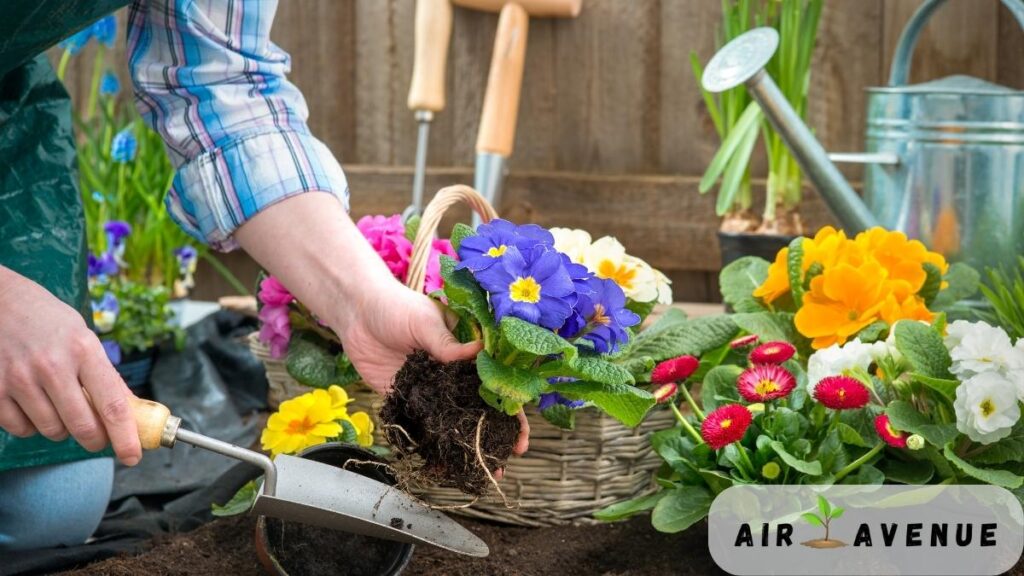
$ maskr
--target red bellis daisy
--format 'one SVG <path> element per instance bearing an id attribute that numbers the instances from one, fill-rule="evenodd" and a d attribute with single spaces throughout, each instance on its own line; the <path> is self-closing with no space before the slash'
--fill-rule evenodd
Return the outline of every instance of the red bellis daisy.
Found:
<path id="1" fill-rule="evenodd" d="M 750 355 L 750 360 L 757 364 L 781 364 L 793 357 L 796 351 L 795 347 L 789 343 L 784 341 L 773 341 L 761 345 L 754 349 Z"/>
<path id="2" fill-rule="evenodd" d="M 730 348 L 734 350 L 739 350 L 756 345 L 759 341 L 759 337 L 755 334 L 751 334 L 734 339 L 730 343 Z"/>
<path id="3" fill-rule="evenodd" d="M 828 408 L 836 410 L 856 409 L 861 408 L 869 402 L 869 390 L 859 381 L 849 376 L 831 376 L 823 379 L 815 387 L 813 395 L 816 400 Z"/>
<path id="4" fill-rule="evenodd" d="M 661 362 L 656 366 L 652 372 L 651 379 L 652 383 L 656 385 L 665 384 L 673 382 L 683 381 L 695 372 L 699 365 L 698 359 L 689 355 L 684 355 Z"/>
<path id="5" fill-rule="evenodd" d="M 744 371 L 737 380 L 737 387 L 741 396 L 748 402 L 763 402 L 784 397 L 791 393 L 797 384 L 793 375 L 783 367 L 772 364 L 758 364 Z"/>
<path id="6" fill-rule="evenodd" d="M 888 416 L 884 414 L 880 414 L 875 418 L 874 423 L 875 428 L 880 437 L 889 445 L 896 448 L 907 448 L 907 434 L 892 427 Z"/>
<path id="7" fill-rule="evenodd" d="M 701 425 L 701 436 L 711 449 L 717 450 L 742 439 L 752 421 L 752 414 L 747 408 L 739 404 L 729 404 L 720 407 L 708 414 Z"/>

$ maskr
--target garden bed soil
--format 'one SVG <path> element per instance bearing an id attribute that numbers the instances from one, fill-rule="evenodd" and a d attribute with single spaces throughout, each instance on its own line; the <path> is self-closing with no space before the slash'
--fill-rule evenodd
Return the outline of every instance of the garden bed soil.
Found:
<path id="1" fill-rule="evenodd" d="M 541 576 L 545 575 L 644 576 L 688 575 L 713 576 L 725 573 L 715 567 L 707 551 L 706 530 L 700 527 L 679 535 L 660 534 L 651 528 L 648 517 L 640 517 L 622 523 L 530 529 L 463 520 L 459 520 L 489 544 L 492 555 L 482 559 L 464 557 L 427 546 L 418 546 L 404 576 Z M 255 518 L 242 516 L 217 520 L 190 533 L 176 535 L 157 540 L 151 549 L 139 556 L 111 558 L 65 574 L 77 576 L 125 576 L 143 574 L 150 576 L 213 576 L 262 575 L 262 569 L 257 560 L 253 539 Z"/>

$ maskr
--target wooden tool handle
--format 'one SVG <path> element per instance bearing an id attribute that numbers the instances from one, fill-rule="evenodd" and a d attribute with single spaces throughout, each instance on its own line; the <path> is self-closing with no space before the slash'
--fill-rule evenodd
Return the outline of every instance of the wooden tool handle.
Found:
<path id="1" fill-rule="evenodd" d="M 150 450 L 162 447 L 161 440 L 168 421 L 171 417 L 170 410 L 165 406 L 155 401 L 142 399 L 132 396 L 130 400 L 138 429 L 138 433 L 142 449 Z"/>
<path id="2" fill-rule="evenodd" d="M 511 154 L 513 148 L 527 42 L 529 19 L 526 11 L 518 3 L 510 3 L 505 5 L 500 14 L 476 146 L 476 152 L 492 153 L 507 157 Z"/>
<path id="3" fill-rule="evenodd" d="M 452 26 L 452 7 L 449 0 L 417 0 L 415 14 L 414 51 L 414 66 L 408 101 L 409 110 L 439 112 L 445 108 L 445 87 L 446 65 Z"/>
<path id="4" fill-rule="evenodd" d="M 559 17 L 574 18 L 580 13 L 582 0 L 514 0 L 524 8 L 531 17 Z M 499 12 L 509 0 L 452 0 L 453 4 L 469 9 L 490 12 Z"/>

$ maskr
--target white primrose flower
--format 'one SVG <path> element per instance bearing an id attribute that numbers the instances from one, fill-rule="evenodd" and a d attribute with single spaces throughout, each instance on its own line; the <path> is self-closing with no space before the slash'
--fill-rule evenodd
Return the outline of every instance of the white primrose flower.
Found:
<path id="1" fill-rule="evenodd" d="M 843 375 L 857 369 L 866 371 L 879 355 L 886 352 L 885 343 L 865 344 L 858 339 L 854 339 L 841 346 L 837 344 L 817 351 L 808 359 L 808 393 L 813 397 L 814 389 L 821 380 L 830 376 Z"/>
<path id="2" fill-rule="evenodd" d="M 1024 357 L 1019 349 L 1015 349 L 1007 333 L 1002 329 L 983 322 L 969 323 L 957 320 L 948 328 L 951 336 L 947 336 L 947 346 L 952 343 L 950 352 L 953 362 L 951 371 L 962 379 L 969 378 L 974 375 L 986 372 L 997 372 L 1005 377 L 1024 367 Z"/>
<path id="3" fill-rule="evenodd" d="M 584 255 L 592 243 L 591 235 L 587 231 L 579 229 L 559 228 L 551 228 L 550 231 L 554 239 L 554 248 L 568 256 L 572 262 L 579 264 L 584 264 Z"/>
<path id="4" fill-rule="evenodd" d="M 638 302 L 649 302 L 658 298 L 659 294 L 654 270 L 644 261 L 626 254 L 624 246 L 616 239 L 606 235 L 593 243 L 583 252 L 583 264 L 598 277 L 613 280 L 618 284 L 628 298 Z"/>
<path id="5" fill-rule="evenodd" d="M 659 304 L 670 305 L 673 303 L 673 295 L 671 285 L 671 280 L 663 273 L 659 270 L 653 269 L 658 294 L 657 301 Z M 1024 338 L 1020 341 L 1024 342 Z"/>
<path id="6" fill-rule="evenodd" d="M 1020 417 L 1019 401 L 1016 387 L 1003 375 L 993 370 L 973 375 L 957 387 L 954 405 L 957 429 L 968 436 L 971 440 L 985 444 L 990 444 L 1008 436 Z"/>

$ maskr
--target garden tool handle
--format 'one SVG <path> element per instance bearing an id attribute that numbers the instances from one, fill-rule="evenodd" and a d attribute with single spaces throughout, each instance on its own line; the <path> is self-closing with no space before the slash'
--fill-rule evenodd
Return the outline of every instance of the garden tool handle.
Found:
<path id="1" fill-rule="evenodd" d="M 413 246 L 406 283 L 407 287 L 417 292 L 422 292 L 433 241 L 441 220 L 448 208 L 460 203 L 468 204 L 480 218 L 481 222 L 486 223 L 498 217 L 496 210 L 477 190 L 465 185 L 454 185 L 441 189 L 428 204 L 424 210 Z"/>
<path id="2" fill-rule="evenodd" d="M 512 0 L 524 8 L 531 17 L 561 17 L 574 18 L 580 14 L 583 0 Z M 499 12 L 509 0 L 452 0 L 453 4 L 469 9 L 488 12 Z"/>
<path id="3" fill-rule="evenodd" d="M 516 2 L 510 2 L 501 9 L 487 84 L 476 146 L 476 153 L 492 153 L 506 158 L 512 153 L 523 75 L 529 20 L 526 10 Z"/>
<path id="4" fill-rule="evenodd" d="M 445 83 L 447 59 L 452 26 L 452 7 L 449 0 L 417 0 L 415 11 L 414 54 L 414 65 L 411 84 L 407 103 L 410 110 L 437 113 L 445 108 Z"/>
<path id="5" fill-rule="evenodd" d="M 138 430 L 138 436 L 143 450 L 151 450 L 174 445 L 181 419 L 171 415 L 169 408 L 155 401 L 138 398 L 133 394 L 129 394 L 129 400 Z M 83 388 L 82 391 L 90 405 L 96 407 L 88 391 Z"/>
<path id="6" fill-rule="evenodd" d="M 901 86 L 908 83 L 913 53 L 921 30 L 936 10 L 944 4 L 947 0 L 928 0 L 917 9 L 906 25 L 899 39 L 893 58 L 888 85 L 893 86 Z M 1024 28 L 1024 0 L 1002 0 L 1002 2 L 1016 19 L 1022 28 Z"/>

